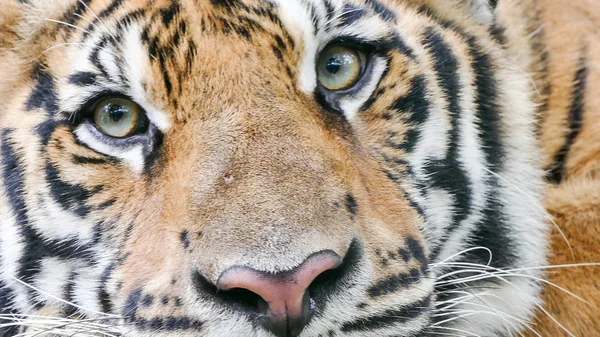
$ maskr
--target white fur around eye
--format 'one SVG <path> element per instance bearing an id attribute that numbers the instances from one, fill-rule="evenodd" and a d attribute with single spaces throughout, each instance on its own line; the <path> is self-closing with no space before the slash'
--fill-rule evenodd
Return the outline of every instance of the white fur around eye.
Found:
<path id="1" fill-rule="evenodd" d="M 126 163 L 134 172 L 138 174 L 142 172 L 145 164 L 145 158 L 143 154 L 143 144 L 136 144 L 126 147 L 120 147 L 112 146 L 101 140 L 91 132 L 89 124 L 84 123 L 77 127 L 75 134 L 78 140 L 86 145 L 93 150 L 119 159 Z"/>
<path id="2" fill-rule="evenodd" d="M 124 37 L 124 48 L 123 53 L 125 61 L 125 73 L 129 83 L 130 88 L 128 93 L 134 101 L 143 107 L 149 120 L 161 131 L 165 132 L 170 128 L 171 124 L 170 117 L 149 102 L 148 94 L 141 83 L 152 83 L 149 55 L 141 40 L 141 30 L 137 24 L 131 24 L 128 28 L 127 32 Z"/>
<path id="3" fill-rule="evenodd" d="M 375 90 L 388 64 L 382 58 L 375 58 L 370 62 L 373 62 L 373 70 L 366 76 L 370 76 L 367 83 L 356 93 L 350 96 L 342 98 L 340 101 L 340 106 L 347 120 L 351 121 L 355 119 L 361 107 L 371 96 Z"/>
<path id="4" fill-rule="evenodd" d="M 485 25 L 489 25 L 493 24 L 494 20 L 494 16 L 493 9 L 490 4 L 488 0 L 468 0 L 469 4 L 469 9 L 473 17 L 480 23 Z"/>

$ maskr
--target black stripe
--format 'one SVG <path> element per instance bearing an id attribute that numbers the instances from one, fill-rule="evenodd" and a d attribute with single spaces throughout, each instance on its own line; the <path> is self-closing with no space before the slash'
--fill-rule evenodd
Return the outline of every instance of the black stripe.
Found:
<path id="1" fill-rule="evenodd" d="M 74 4 L 70 9 L 65 12 L 66 13 L 62 21 L 64 21 L 71 25 L 76 26 L 76 23 L 80 15 L 84 14 L 92 0 L 81 0 Z M 71 30 L 76 29 L 73 27 L 65 26 L 62 28 L 66 28 Z"/>
<path id="2" fill-rule="evenodd" d="M 564 144 L 555 157 L 553 167 L 550 171 L 548 176 L 548 180 L 553 183 L 558 184 L 564 179 L 564 169 L 569 152 L 581 130 L 583 121 L 584 105 L 584 100 L 588 74 L 587 61 L 584 55 L 579 62 L 579 67 L 575 75 L 570 109 L 568 118 L 569 126 L 569 131 L 566 136 Z"/>
<path id="3" fill-rule="evenodd" d="M 2 150 L 3 178 L 5 192 L 16 220 L 17 225 L 20 227 L 21 235 L 25 243 L 24 253 L 19 260 L 20 268 L 18 272 L 18 277 L 25 282 L 30 282 L 39 271 L 40 265 L 40 259 L 37 253 L 38 247 L 32 246 L 33 241 L 29 240 L 31 229 L 28 224 L 29 222 L 26 204 L 23 194 L 25 190 L 24 187 L 24 174 L 25 170 L 13 147 L 10 143 L 13 130 L 7 129 L 2 131 L 2 142 L 1 146 Z M 31 298 L 34 290 L 29 289 L 28 292 Z"/>
<path id="4" fill-rule="evenodd" d="M 202 330 L 204 323 L 200 321 L 193 320 L 186 317 L 171 316 L 163 318 L 157 318 L 148 319 L 138 316 L 138 309 L 143 300 L 142 289 L 137 289 L 129 294 L 128 298 L 123 308 L 123 316 L 127 323 L 133 323 L 138 330 L 147 331 L 164 331 L 187 330 Z M 177 298 L 175 302 L 180 303 Z"/>
<path id="5" fill-rule="evenodd" d="M 46 66 L 43 64 L 36 64 L 32 72 L 32 78 L 35 82 L 35 85 L 26 103 L 26 109 L 29 111 L 39 108 L 43 108 L 46 112 L 48 116 L 54 116 L 58 108 L 58 98 L 55 89 L 55 85 L 53 77 L 47 70 Z"/>
<path id="6" fill-rule="evenodd" d="M 412 60 L 416 60 L 416 57 L 413 50 L 406 43 L 401 37 L 399 34 L 395 34 L 393 38 L 391 44 L 395 47 L 393 48 L 408 57 Z"/>
<path id="7" fill-rule="evenodd" d="M 164 25 L 167 26 L 172 22 L 175 16 L 179 14 L 181 8 L 179 3 L 178 2 L 174 2 L 170 7 L 166 8 L 160 9 L 160 14 Z"/>
<path id="8" fill-rule="evenodd" d="M 499 170 L 502 166 L 505 153 L 502 142 L 501 123 L 502 118 L 500 108 L 498 104 L 498 85 L 494 70 L 494 66 L 488 54 L 482 51 L 482 47 L 478 45 L 474 37 L 468 37 L 469 53 L 473 59 L 472 68 L 475 74 L 475 79 L 476 95 L 475 102 L 477 109 L 476 116 L 477 126 L 480 131 L 479 136 L 488 166 L 493 170 Z"/>
<path id="9" fill-rule="evenodd" d="M 11 289 L 5 284 L 3 280 L 0 280 L 0 315 L 3 315 L 3 318 L 0 318 L 0 323 L 10 323 L 14 322 L 10 320 L 9 315 L 13 315 L 18 318 L 19 312 L 12 308 L 14 295 Z M 13 326 L 8 326 L 0 327 L 0 336 L 15 336 L 19 332 L 19 328 L 18 324 Z"/>
<path id="10" fill-rule="evenodd" d="M 107 285 L 110 278 L 116 266 L 112 264 L 106 267 L 101 276 L 99 290 L 98 295 L 98 299 L 100 303 L 102 308 L 102 312 L 107 313 L 113 313 L 113 306 L 109 293 L 108 295 Z"/>
<path id="11" fill-rule="evenodd" d="M 377 0 L 368 0 L 367 2 L 372 8 L 380 17 L 386 21 L 394 21 L 396 18 L 396 14 Z"/>
<path id="12" fill-rule="evenodd" d="M 418 283 L 421 279 L 421 275 L 418 269 L 412 268 L 407 272 L 403 272 L 396 274 L 390 275 L 371 286 L 367 290 L 369 297 L 374 298 L 390 294 L 397 292 L 400 288 L 409 288 L 413 284 Z"/>
<path id="13" fill-rule="evenodd" d="M 419 264 L 419 268 L 411 268 L 408 272 L 404 272 L 397 274 L 393 274 L 379 281 L 367 289 L 369 297 L 374 298 L 396 292 L 402 288 L 408 288 L 415 283 L 419 282 L 423 276 L 427 276 L 428 266 L 428 260 L 425 254 L 423 247 L 419 241 L 410 236 L 405 239 L 405 247 L 398 249 L 398 254 L 394 253 L 392 255 L 401 258 L 404 263 L 408 263 L 410 259 L 414 259 Z"/>
<path id="14" fill-rule="evenodd" d="M 104 35 L 97 44 L 94 48 L 92 52 L 89 57 L 90 62 L 101 72 L 102 76 L 107 79 L 111 79 L 111 78 L 101 61 L 100 62 L 99 55 L 100 51 L 104 49 L 107 46 L 108 42 L 112 40 L 112 37 L 108 35 Z"/>
<path id="15" fill-rule="evenodd" d="M 529 72 L 536 74 L 535 81 L 541 83 L 538 88 L 541 95 L 541 103 L 537 110 L 540 116 L 537 120 L 538 129 L 548 115 L 549 102 L 552 92 L 552 87 L 550 78 L 549 51 L 545 42 L 547 38 L 545 30 L 539 30 L 538 28 L 544 25 L 541 11 L 537 8 L 534 18 L 530 22 L 528 27 L 529 31 L 538 31 L 530 40 L 530 45 L 534 55 L 538 55 L 539 60 L 536 60 L 533 68 Z"/>
<path id="16" fill-rule="evenodd" d="M 36 126 L 35 131 L 41 138 L 41 144 L 46 147 L 49 143 L 53 133 L 59 127 L 64 125 L 69 122 L 65 120 L 55 120 L 53 115 L 47 120 L 41 123 Z"/>
<path id="17" fill-rule="evenodd" d="M 108 7 L 101 12 L 100 12 L 98 16 L 100 19 L 105 18 L 111 15 L 122 5 L 123 1 L 124 0 L 114 0 Z"/>
<path id="18" fill-rule="evenodd" d="M 413 78 L 410 84 L 411 86 L 406 95 L 398 98 L 395 101 L 389 109 L 403 115 L 407 115 L 407 121 L 410 128 L 407 132 L 401 148 L 408 152 L 412 152 L 420 136 L 420 128 L 430 115 L 430 103 L 428 99 L 428 93 L 426 81 L 423 75 L 418 75 Z"/>
<path id="19" fill-rule="evenodd" d="M 303 5 L 307 6 L 310 12 L 311 20 L 313 27 L 312 33 L 316 36 L 318 31 L 319 31 L 320 25 L 320 19 L 318 15 L 317 14 L 317 10 L 314 4 L 312 3 L 303 2 Z"/>
<path id="20" fill-rule="evenodd" d="M 488 167 L 491 171 L 500 172 L 504 166 L 505 150 L 503 144 L 503 138 L 501 122 L 501 111 L 498 105 L 498 85 L 494 70 L 494 66 L 489 55 L 482 51 L 482 47 L 478 45 L 474 37 L 469 37 L 468 42 L 470 55 L 473 60 L 472 68 L 476 75 L 475 83 L 476 91 L 476 98 L 475 102 L 477 107 L 476 120 L 479 137 Z M 491 250 L 493 259 L 492 266 L 499 268 L 510 267 L 515 258 L 512 252 L 512 244 L 509 234 L 511 230 L 507 224 L 503 203 L 495 193 L 488 196 L 482 220 L 477 224 L 476 229 L 472 234 L 471 246 L 486 247 Z M 476 263 L 487 263 L 489 256 L 488 251 L 476 250 L 463 255 L 463 260 Z M 488 177 L 486 183 L 491 194 L 500 188 L 496 177 Z"/>
<path id="21" fill-rule="evenodd" d="M 63 298 L 66 302 L 70 302 L 63 308 L 63 317 L 71 317 L 77 313 L 78 309 L 74 301 L 75 295 L 75 288 L 76 284 L 75 281 L 78 275 L 77 273 L 71 272 L 67 280 L 63 293 L 64 293 Z"/>
<path id="22" fill-rule="evenodd" d="M 162 153 L 164 137 L 163 133 L 157 129 L 153 128 L 152 136 L 152 140 L 151 144 L 146 145 L 144 153 L 145 157 L 144 170 L 145 172 L 149 172 L 157 164 L 161 164 L 160 157 Z"/>
<path id="23" fill-rule="evenodd" d="M 459 227 L 460 223 L 469 215 L 472 204 L 472 184 L 459 160 L 459 145 L 460 127 L 459 123 L 461 114 L 460 99 L 460 89 L 462 85 L 459 80 L 459 67 L 457 59 L 449 46 L 435 29 L 430 27 L 426 31 L 423 43 L 429 52 L 434 62 L 434 68 L 442 91 L 447 101 L 447 109 L 451 119 L 451 127 L 446 158 L 441 160 L 432 160 L 424 168 L 430 178 L 430 186 L 426 189 L 438 188 L 449 192 L 453 197 L 452 219 L 448 231 L 452 231 Z M 439 247 L 434 247 L 433 252 Z"/>
<path id="24" fill-rule="evenodd" d="M 85 217 L 91 212 L 91 207 L 85 203 L 93 194 L 93 192 L 81 186 L 68 183 L 62 180 L 59 175 L 58 170 L 54 165 L 48 163 L 46 166 L 46 179 L 49 185 L 51 195 L 55 202 L 57 202 L 63 209 L 74 213 L 80 217 Z"/>
<path id="25" fill-rule="evenodd" d="M 347 193 L 346 196 L 345 201 L 345 205 L 348 212 L 352 214 L 351 215 L 352 217 L 356 216 L 358 208 L 358 205 L 355 198 L 354 197 L 351 193 Z"/>
<path id="26" fill-rule="evenodd" d="M 369 331 L 390 327 L 399 324 L 404 324 L 426 312 L 430 309 L 431 303 L 431 297 L 427 297 L 407 307 L 400 309 L 388 310 L 379 315 L 369 316 L 365 318 L 361 318 L 351 322 L 347 322 L 342 325 L 341 331 L 346 333 L 358 331 Z"/>
<path id="27" fill-rule="evenodd" d="M 73 163 L 77 164 L 81 164 L 100 165 L 114 164 L 118 163 L 118 161 L 111 157 L 99 158 L 86 157 L 77 155 L 73 155 L 72 159 Z"/>
<path id="28" fill-rule="evenodd" d="M 24 187 L 24 180 L 25 170 L 15 150 L 11 144 L 11 137 L 14 130 L 10 129 L 3 129 L 1 136 L 2 164 L 3 168 L 2 173 L 5 192 L 14 215 L 19 226 L 27 225 L 29 220 L 28 221 L 27 208 L 23 194 L 25 190 Z"/>
<path id="29" fill-rule="evenodd" d="M 335 8 L 332 5 L 330 0 L 323 0 L 322 2 L 325 7 L 326 13 L 327 13 L 326 16 L 327 22 L 331 22 L 334 18 L 336 14 L 335 12 Z M 330 27 L 325 27 L 328 28 Z"/>
<path id="30" fill-rule="evenodd" d="M 97 75 L 95 73 L 89 72 L 85 72 L 81 71 L 83 72 L 77 72 L 69 77 L 68 80 L 69 83 L 72 84 L 79 86 L 87 86 L 94 85 L 96 82 Z"/>
<path id="31" fill-rule="evenodd" d="M 487 164 L 493 170 L 498 170 L 501 168 L 505 154 L 502 144 L 501 121 L 502 117 L 498 103 L 498 96 L 497 81 L 490 56 L 482 50 L 482 47 L 478 45 L 474 37 L 468 38 L 469 52 L 473 60 L 472 67 L 476 76 L 475 80 L 476 94 L 475 102 L 477 107 L 477 125 L 480 131 L 479 137 L 481 141 Z"/>
<path id="32" fill-rule="evenodd" d="M 365 13 L 365 10 L 356 6 L 350 4 L 346 4 L 343 9 L 343 11 L 340 17 L 340 21 L 338 27 L 350 25 L 364 17 Z"/>
<path id="33" fill-rule="evenodd" d="M 506 28 L 502 26 L 498 23 L 494 23 L 489 29 L 489 32 L 493 39 L 502 46 L 504 46 L 507 44 L 506 29 Z"/>
<path id="34" fill-rule="evenodd" d="M 217 7 L 221 7 L 222 9 L 231 10 L 235 7 L 247 8 L 247 6 L 240 1 L 238 0 L 210 0 L 210 1 L 212 5 Z"/>

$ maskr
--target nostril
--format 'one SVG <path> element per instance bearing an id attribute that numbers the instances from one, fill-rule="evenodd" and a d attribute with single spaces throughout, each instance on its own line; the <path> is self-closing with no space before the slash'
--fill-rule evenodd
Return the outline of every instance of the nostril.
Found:
<path id="1" fill-rule="evenodd" d="M 224 301 L 229 303 L 233 306 L 239 309 L 243 310 L 247 310 L 253 313 L 266 314 L 268 311 L 268 304 L 262 297 L 255 293 L 249 290 L 241 288 L 235 288 L 227 290 L 219 290 L 216 295 Z"/>
<path id="2" fill-rule="evenodd" d="M 265 314 L 268 310 L 268 304 L 261 296 L 247 289 L 242 288 L 220 289 L 215 285 L 209 281 L 199 272 L 194 272 L 193 281 L 196 289 L 202 294 L 213 296 L 213 299 L 221 302 L 237 310 L 248 312 L 254 314 Z"/>
<path id="3" fill-rule="evenodd" d="M 323 294 L 329 293 L 329 289 L 335 288 L 337 282 L 342 276 L 342 267 L 337 267 L 337 268 L 325 271 L 318 276 L 308 287 L 308 291 L 311 297 L 319 296 Z"/>

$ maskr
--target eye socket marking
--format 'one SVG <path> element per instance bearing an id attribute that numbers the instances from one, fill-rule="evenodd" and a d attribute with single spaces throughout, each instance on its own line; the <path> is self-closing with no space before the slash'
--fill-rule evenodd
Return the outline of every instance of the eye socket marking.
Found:
<path id="1" fill-rule="evenodd" d="M 349 89 L 358 83 L 363 74 L 366 67 L 367 61 L 365 53 L 358 49 L 340 44 L 332 44 L 324 49 L 319 56 L 317 63 L 317 79 L 319 83 L 324 89 L 332 91 L 339 91 Z"/>
<path id="2" fill-rule="evenodd" d="M 110 137 L 119 138 L 127 138 L 144 131 L 147 127 L 148 121 L 144 111 L 138 104 L 129 99 L 118 97 L 105 97 L 97 99 L 93 109 L 93 116 L 90 116 L 98 130 Z"/>

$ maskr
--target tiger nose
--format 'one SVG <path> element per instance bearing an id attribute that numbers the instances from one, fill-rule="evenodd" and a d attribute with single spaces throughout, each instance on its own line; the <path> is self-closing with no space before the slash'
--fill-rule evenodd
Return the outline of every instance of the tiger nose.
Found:
<path id="1" fill-rule="evenodd" d="M 263 326 L 279 337 L 297 337 L 303 329 L 309 322 L 312 317 L 313 309 L 312 301 L 307 291 L 309 287 L 317 277 L 327 271 L 339 267 L 342 262 L 340 256 L 330 251 L 324 251 L 312 255 L 299 266 L 292 270 L 279 273 L 266 273 L 247 267 L 232 267 L 221 274 L 217 283 L 218 289 L 227 290 L 241 289 L 249 291 L 259 296 L 266 304 L 258 308 Z"/>

